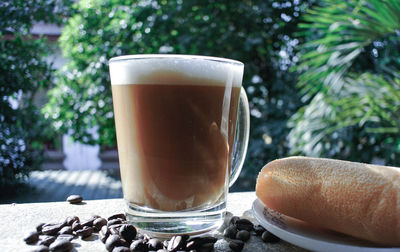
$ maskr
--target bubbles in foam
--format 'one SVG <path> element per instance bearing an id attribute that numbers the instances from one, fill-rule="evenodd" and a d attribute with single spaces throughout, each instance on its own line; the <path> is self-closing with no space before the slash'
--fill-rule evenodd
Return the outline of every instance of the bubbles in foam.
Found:
<path id="1" fill-rule="evenodd" d="M 137 84 L 158 84 L 181 85 L 225 85 L 226 80 L 232 80 L 232 86 L 241 86 L 243 74 L 243 64 L 237 61 L 213 57 L 182 55 L 134 55 L 132 56 L 125 56 L 114 58 L 110 60 L 110 73 L 112 85 Z"/>

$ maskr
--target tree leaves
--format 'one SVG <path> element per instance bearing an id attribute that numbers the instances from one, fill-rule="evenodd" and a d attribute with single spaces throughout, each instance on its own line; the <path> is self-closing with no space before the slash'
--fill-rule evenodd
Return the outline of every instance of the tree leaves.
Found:
<path id="1" fill-rule="evenodd" d="M 309 101 L 307 105 L 296 113 L 290 120 L 292 128 L 289 137 L 293 152 L 301 152 L 312 156 L 326 155 L 336 157 L 345 154 L 339 150 L 335 152 L 324 147 L 326 143 L 332 142 L 333 134 L 336 139 L 340 131 L 345 133 L 344 129 L 353 130 L 357 127 L 366 133 L 368 138 L 387 137 L 399 139 L 400 133 L 399 115 L 400 107 L 400 93 L 399 81 L 400 65 L 398 61 L 399 51 L 400 8 L 398 1 L 378 1 L 372 0 L 358 1 L 354 0 L 338 3 L 331 0 L 323 0 L 321 6 L 311 10 L 304 16 L 304 20 L 309 22 L 299 26 L 304 29 L 300 35 L 313 37 L 302 45 L 303 51 L 298 65 L 293 69 L 302 72 L 299 78 L 298 86 L 304 99 Z M 372 160 L 379 152 L 374 148 L 367 162 Z M 387 162 L 395 162 L 393 155 L 384 155 Z M 351 158 L 353 150 L 348 149 L 345 155 Z M 343 138 L 343 141 L 354 141 L 354 138 L 348 139 Z M 398 141 L 393 141 L 393 150 Z M 355 148 L 365 148 L 357 145 Z"/>

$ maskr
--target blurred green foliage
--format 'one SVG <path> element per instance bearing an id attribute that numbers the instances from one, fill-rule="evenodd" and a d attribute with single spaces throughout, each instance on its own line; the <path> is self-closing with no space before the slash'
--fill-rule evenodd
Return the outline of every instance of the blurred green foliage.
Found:
<path id="1" fill-rule="evenodd" d="M 58 23 L 62 22 L 60 15 L 65 15 L 67 9 L 62 6 L 67 1 L 0 1 L 0 98 L 0 190 L 3 195 L 13 192 L 13 188 L 34 169 L 38 169 L 42 158 L 42 153 L 46 142 L 51 144 L 54 137 L 54 132 L 51 127 L 49 121 L 45 120 L 39 109 L 35 106 L 34 101 L 37 92 L 49 87 L 52 82 L 52 65 L 46 62 L 45 58 L 49 51 L 49 47 L 44 39 L 34 39 L 30 34 L 30 30 L 34 22 L 42 21 Z"/>
<path id="2" fill-rule="evenodd" d="M 295 0 L 282 2 L 269 0 L 223 1 L 208 0 L 204 1 L 169 1 L 161 0 L 119 1 L 81 0 L 74 7 L 76 14 L 69 19 L 60 39 L 63 56 L 68 59 L 67 65 L 59 72 L 57 85 L 50 93 L 50 101 L 44 112 L 53 116 L 57 129 L 71 134 L 75 140 L 90 144 L 100 144 L 103 148 L 115 146 L 115 134 L 108 68 L 108 59 L 117 55 L 159 53 L 192 54 L 208 55 L 231 58 L 245 62 L 244 86 L 248 94 L 251 108 L 251 135 L 250 144 L 242 177 L 250 177 L 253 184 L 258 171 L 267 161 L 287 155 L 287 138 L 286 120 L 300 107 L 300 101 L 295 88 L 296 74 L 287 70 L 296 62 L 295 54 L 298 40 L 293 38 L 300 16 L 312 1 Z M 93 133 L 92 128 L 97 130 L 97 135 Z M 246 189 L 254 189 L 252 184 Z"/>
<path id="3" fill-rule="evenodd" d="M 316 6 L 308 10 L 299 26 L 303 30 L 298 34 L 307 41 L 301 45 L 303 51 L 299 65 L 293 69 L 301 72 L 298 84 L 302 96 L 307 105 L 301 108 L 291 119 L 292 130 L 289 135 L 292 153 L 314 156 L 323 156 L 370 163 L 378 161 L 388 164 L 400 166 L 400 2 L 396 0 L 350 0 L 346 1 L 322 0 Z"/>

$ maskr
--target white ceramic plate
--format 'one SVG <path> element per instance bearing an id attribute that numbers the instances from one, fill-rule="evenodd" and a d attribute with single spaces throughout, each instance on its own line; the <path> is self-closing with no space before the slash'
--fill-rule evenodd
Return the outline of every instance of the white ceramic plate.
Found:
<path id="1" fill-rule="evenodd" d="M 315 227 L 305 222 L 282 214 L 266 207 L 260 200 L 256 199 L 253 203 L 252 208 L 254 215 L 261 225 L 269 231 L 283 240 L 303 248 L 314 251 L 335 252 L 341 251 L 342 252 L 373 252 L 389 252 L 400 251 L 400 248 L 396 248 L 380 247 L 374 244 L 332 231 Z"/>

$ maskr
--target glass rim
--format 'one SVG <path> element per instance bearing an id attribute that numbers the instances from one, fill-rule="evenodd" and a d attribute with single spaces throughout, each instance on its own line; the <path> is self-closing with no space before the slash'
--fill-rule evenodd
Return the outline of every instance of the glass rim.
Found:
<path id="1" fill-rule="evenodd" d="M 244 63 L 240 62 L 241 61 L 221 57 L 209 56 L 197 55 L 175 54 L 134 54 L 132 55 L 128 55 L 118 56 L 110 58 L 109 63 L 111 63 L 121 61 L 137 60 L 144 59 L 196 59 L 215 62 L 226 63 L 240 66 L 244 66 Z"/>

